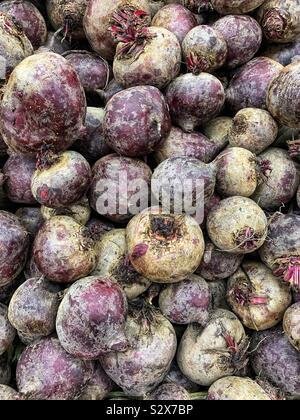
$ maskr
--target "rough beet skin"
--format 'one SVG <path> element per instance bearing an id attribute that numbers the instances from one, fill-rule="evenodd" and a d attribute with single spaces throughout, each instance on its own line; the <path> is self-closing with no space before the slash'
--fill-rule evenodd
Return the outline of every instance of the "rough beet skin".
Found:
<path id="1" fill-rule="evenodd" d="M 211 0 L 211 5 L 218 13 L 226 15 L 229 14 L 244 14 L 248 13 L 257 8 L 265 1 L 263 0 L 230 0 L 232 1 L 224 0 Z"/>
<path id="2" fill-rule="evenodd" d="M 5 352 L 6 352 L 13 342 L 16 334 L 16 332 L 14 328 L 10 322 L 8 318 L 8 309 L 4 304 L 0 303 L 0 356 Z"/>
<path id="3" fill-rule="evenodd" d="M 33 239 L 44 222 L 41 212 L 41 209 L 36 207 L 21 207 L 16 211 L 16 215 L 19 219 L 21 223 L 25 228 L 31 235 Z"/>
<path id="4" fill-rule="evenodd" d="M 239 401 L 260 400 L 271 400 L 271 399 L 262 387 L 256 382 L 250 378 L 246 377 L 241 378 L 236 376 L 229 376 L 220 379 L 213 383 L 209 389 L 207 399 L 210 400 L 225 400 L 230 401 L 235 400 Z"/>

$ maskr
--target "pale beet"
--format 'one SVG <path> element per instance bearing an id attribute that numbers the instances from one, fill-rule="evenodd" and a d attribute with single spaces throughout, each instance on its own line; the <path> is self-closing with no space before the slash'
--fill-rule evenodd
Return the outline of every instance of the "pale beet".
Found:
<path id="1" fill-rule="evenodd" d="M 254 10 L 260 6 L 264 1 L 265 0 L 230 0 L 232 1 L 224 0 L 211 0 L 211 4 L 214 10 L 221 14 L 227 15 L 228 14 L 245 14 L 250 12 Z"/>
<path id="2" fill-rule="evenodd" d="M 155 159 L 158 164 L 169 158 L 184 156 L 198 159 L 203 162 L 208 163 L 212 161 L 217 155 L 219 151 L 219 146 L 202 134 L 198 132 L 186 133 L 178 127 L 172 127 L 169 134 L 159 149 L 155 153 Z"/>
<path id="3" fill-rule="evenodd" d="M 18 362 L 16 375 L 18 391 L 25 395 L 25 399 L 38 400 L 72 400 L 76 398 L 84 388 L 85 385 L 92 375 L 92 369 L 90 364 L 72 356 L 65 351 L 60 344 L 58 339 L 53 337 L 43 339 L 25 348 Z"/>
<path id="4" fill-rule="evenodd" d="M 159 9 L 157 13 L 153 17 L 151 25 L 157 27 L 162 27 L 166 29 L 175 34 L 179 42 L 181 43 L 186 35 L 191 29 L 197 25 L 197 21 L 193 13 L 181 4 L 169 4 Z"/>
<path id="5" fill-rule="evenodd" d="M 130 261 L 135 269 L 146 278 L 159 283 L 174 283 L 182 280 L 195 271 L 199 265 L 203 255 L 204 249 L 204 241 L 202 232 L 197 222 L 191 217 L 187 215 L 165 214 L 162 209 L 152 207 L 143 211 L 132 219 L 127 226 L 126 233 L 129 256 Z"/>
<path id="6" fill-rule="evenodd" d="M 42 206 L 40 210 L 43 220 L 49 220 L 51 217 L 56 216 L 63 215 L 71 217 L 78 223 L 82 225 L 86 225 L 90 218 L 91 212 L 91 208 L 90 208 L 88 199 L 84 196 L 81 200 L 75 203 L 68 206 L 57 208 L 53 208 Z"/>
<path id="7" fill-rule="evenodd" d="M 42 45 L 46 42 L 47 34 L 47 27 L 44 18 L 38 9 L 30 1 L 16 0 L 11 1 L 5 1 L 1 2 L 0 7 L 0 11 L 15 19 L 15 20 L 20 26 L 23 30 L 25 34 L 30 41 L 33 47 L 37 48 Z"/>
<path id="8" fill-rule="evenodd" d="M 103 125 L 104 135 L 108 145 L 119 154 L 132 157 L 145 155 L 157 150 L 169 133 L 171 128 L 171 123 L 167 105 L 163 96 L 158 89 L 152 86 L 140 86 L 124 90 L 114 95 L 106 105 Z"/>
<path id="9" fill-rule="evenodd" d="M 0 270 L 0 286 L 4 286 L 12 282 L 21 272 L 24 267 L 26 262 L 29 244 L 29 235 L 28 233 L 15 215 L 5 211 L 0 211 L 0 259 L 1 263 Z"/>
<path id="10" fill-rule="evenodd" d="M 174 383 L 185 388 L 188 392 L 192 393 L 198 391 L 200 387 L 196 384 L 183 375 L 183 374 L 180 370 L 176 362 L 176 360 L 173 360 L 170 369 L 168 373 L 164 379 L 164 382 L 170 383 Z"/>
<path id="11" fill-rule="evenodd" d="M 167 87 L 166 94 L 166 99 L 170 108 L 171 117 L 175 125 L 179 125 L 184 131 L 191 132 L 196 127 L 206 123 L 220 113 L 225 101 L 225 96 L 224 89 L 220 81 L 214 76 L 207 73 L 202 73 L 195 75 L 191 73 L 187 73 L 178 77 Z"/>
<path id="12" fill-rule="evenodd" d="M 12 388 L 6 385 L 0 385 L 0 399 L 1 401 L 5 401 L 22 400 L 23 398 L 21 394 L 16 391 Z"/>
<path id="13" fill-rule="evenodd" d="M 10 322 L 8 318 L 8 309 L 4 304 L 0 303 L 0 356 L 9 349 L 9 348 L 13 342 L 16 334 L 16 332 L 14 328 Z"/>
<path id="14" fill-rule="evenodd" d="M 169 285 L 160 292 L 159 299 L 159 306 L 164 316 L 170 320 L 173 324 L 188 324 L 196 322 L 204 326 L 208 319 L 211 302 L 211 292 L 208 283 L 199 276 L 191 275 L 179 283 Z"/>
<path id="15" fill-rule="evenodd" d="M 217 147 L 219 152 L 223 150 L 227 146 L 228 142 L 228 133 L 232 123 L 232 119 L 230 117 L 222 116 L 213 119 L 207 123 L 203 127 L 203 132 L 208 139 Z"/>
<path id="16" fill-rule="evenodd" d="M 31 182 L 31 190 L 36 200 L 41 204 L 51 208 L 59 208 L 73 204 L 80 200 L 89 188 L 92 176 L 90 165 L 82 155 L 74 151 L 67 151 L 61 154 L 54 154 L 50 152 L 41 153 L 37 163 L 37 168 L 33 175 Z"/>
<path id="17" fill-rule="evenodd" d="M 91 237 L 89 230 L 70 217 L 66 216 L 55 216 L 43 224 L 35 239 L 33 250 L 34 260 L 38 269 L 48 279 L 60 283 L 69 283 L 86 276 L 95 268 L 97 262 L 97 258 L 94 241 Z"/>
<path id="18" fill-rule="evenodd" d="M 258 157 L 258 163 L 263 174 L 262 181 L 251 198 L 258 203 L 263 209 L 276 209 L 288 203 L 296 193 L 299 184 L 300 178 L 298 166 L 290 157 L 287 151 L 279 148 L 269 148 Z"/>
<path id="19" fill-rule="evenodd" d="M 232 309 L 239 317 L 242 321 L 243 325 L 254 330 L 265 330 L 273 327 L 282 321 L 284 313 L 291 303 L 292 298 L 291 293 L 287 285 L 273 275 L 270 269 L 260 262 L 250 261 L 242 263 L 241 267 L 230 277 L 227 286 L 227 300 Z"/>
<path id="20" fill-rule="evenodd" d="M 227 44 L 221 33 L 220 33 L 210 26 L 204 25 L 199 25 L 190 30 L 185 37 L 182 44 L 183 57 L 184 57 L 188 70 L 196 74 L 202 72 L 210 73 L 218 69 L 224 65 L 227 57 Z"/>
<path id="21" fill-rule="evenodd" d="M 225 279 L 232 275 L 236 271 L 240 265 L 243 259 L 243 255 L 239 254 L 230 253 L 219 250 L 210 240 L 206 240 L 206 244 L 202 262 L 195 272 L 207 280 L 212 281 L 214 280 Z"/>
<path id="22" fill-rule="evenodd" d="M 296 349 L 296 350 L 300 351 L 300 333 L 299 329 L 300 313 L 300 302 L 297 302 L 291 306 L 287 309 L 284 315 L 283 324 L 283 328 L 290 342 Z"/>
<path id="23" fill-rule="evenodd" d="M 168 370 L 175 355 L 177 342 L 175 332 L 171 323 L 155 308 L 146 304 L 141 301 L 137 301 L 133 306 L 129 307 L 129 313 L 126 325 L 126 333 L 129 343 L 129 348 L 124 352 L 113 352 L 101 357 L 100 361 L 106 373 L 113 379 L 116 384 L 122 388 L 126 395 L 135 396 L 143 396 L 154 389 L 158 384 L 162 382 Z"/>
<path id="24" fill-rule="evenodd" d="M 267 111 L 255 108 L 244 108 L 236 114 L 232 121 L 232 125 L 228 133 L 228 137 L 230 145 L 236 147 L 242 147 L 250 151 L 255 154 L 259 154 L 262 152 L 275 141 L 278 133 L 278 127 L 276 122 Z"/>
<path id="25" fill-rule="evenodd" d="M 0 110 L 0 129 L 4 140 L 9 147 L 17 153 L 30 154 L 34 155 L 48 144 L 59 150 L 63 150 L 69 147 L 74 141 L 80 137 L 84 130 L 83 125 L 86 109 L 86 102 L 83 88 L 73 67 L 60 55 L 52 53 L 43 53 L 33 55 L 22 61 L 13 72 L 6 87 Z"/>
<path id="26" fill-rule="evenodd" d="M 15 154 L 11 154 L 5 164 L 3 168 L 3 172 L 5 179 L 4 188 L 9 200 L 15 203 L 22 204 L 35 204 L 37 203 L 31 191 L 31 180 L 36 168 L 36 162 L 35 158 L 28 156 L 24 156 Z"/>
<path id="27" fill-rule="evenodd" d="M 14 293 L 10 301 L 8 311 L 8 317 L 11 323 L 17 331 L 24 335 L 32 340 L 38 339 L 42 337 L 50 335 L 55 329 L 55 321 L 58 308 L 60 301 L 59 294 L 60 288 L 57 284 L 52 284 L 43 278 L 31 278 L 24 282 Z"/>
<path id="28" fill-rule="evenodd" d="M 22 225 L 25 227 L 26 231 L 30 233 L 33 238 L 34 238 L 44 221 L 41 211 L 41 209 L 36 207 L 22 207 L 17 210 L 15 214 L 19 219 Z"/>
<path id="29" fill-rule="evenodd" d="M 185 388 L 177 384 L 173 383 L 164 383 L 159 386 L 153 391 L 149 394 L 147 395 L 146 400 L 174 400 L 178 401 L 183 400 L 189 400 L 191 399 L 189 394 Z"/>
<path id="30" fill-rule="evenodd" d="M 152 172 L 148 165 L 141 160 L 110 154 L 98 160 L 93 167 L 93 176 L 90 188 L 90 206 L 101 215 L 105 216 L 114 222 L 124 223 L 128 221 L 133 215 L 149 206 L 150 183 Z M 108 186 L 114 191 L 115 196 L 110 197 L 108 193 L 104 194 Z"/>
<path id="31" fill-rule="evenodd" d="M 262 39 L 262 31 L 256 20 L 249 16 L 245 16 L 231 15 L 230 16 L 226 16 L 216 21 L 213 25 L 213 29 L 219 33 L 226 42 L 228 49 L 226 59 L 226 66 L 229 68 L 235 68 L 246 63 L 254 57 L 260 46 Z"/>
<path id="32" fill-rule="evenodd" d="M 235 400 L 239 401 L 260 400 L 271 400 L 271 399 L 265 390 L 256 382 L 250 378 L 246 377 L 241 378 L 234 376 L 227 376 L 229 377 L 222 378 L 218 380 L 209 387 L 207 399 L 210 400 Z"/>
<path id="33" fill-rule="evenodd" d="M 231 80 L 228 88 L 226 92 L 226 100 L 233 112 L 236 112 L 243 108 L 251 107 L 264 109 L 267 107 L 267 103 L 266 103 L 269 85 L 273 79 L 277 77 L 283 68 L 278 62 L 266 57 L 258 57 L 248 62 L 237 71 Z"/>
<path id="34" fill-rule="evenodd" d="M 61 344 L 66 351 L 74 356 L 84 359 L 94 360 L 99 358 L 102 355 L 114 351 L 123 351 L 127 348 L 128 344 L 124 331 L 127 312 L 127 302 L 125 294 L 120 286 L 112 279 L 108 277 L 92 276 L 81 279 L 68 289 L 59 307 L 56 322 L 56 330 Z"/>
<path id="35" fill-rule="evenodd" d="M 98 361 L 97 360 L 94 364 L 92 377 L 86 384 L 78 400 L 102 400 L 106 398 L 108 394 L 114 387 L 114 383 L 106 374 Z"/>

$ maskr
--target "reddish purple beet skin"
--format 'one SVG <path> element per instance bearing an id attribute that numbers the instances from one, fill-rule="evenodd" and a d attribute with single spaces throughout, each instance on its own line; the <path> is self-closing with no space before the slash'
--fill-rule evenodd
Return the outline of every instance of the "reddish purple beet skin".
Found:
<path id="1" fill-rule="evenodd" d="M 250 61 L 238 70 L 233 77 L 226 92 L 226 100 L 233 112 L 238 112 L 240 109 L 249 107 L 265 109 L 266 107 L 266 103 L 268 88 L 273 79 L 277 77 L 283 68 L 282 65 L 275 61 L 266 57 L 259 57 Z"/>
<path id="2" fill-rule="evenodd" d="M 167 87 L 166 94 L 166 99 L 170 108 L 170 111 L 173 122 L 187 132 L 193 131 L 195 127 L 199 126 L 207 122 L 219 114 L 225 102 L 225 96 L 224 89 L 220 81 L 215 77 L 207 73 L 201 73 L 198 75 L 193 75 L 191 72 L 178 77 Z"/>
<path id="3" fill-rule="evenodd" d="M 58 338 L 50 337 L 41 340 L 27 347 L 23 352 L 18 362 L 16 375 L 18 390 L 25 395 L 28 399 L 39 400 L 72 400 L 80 394 L 92 374 L 92 366 L 88 363 L 72 356 L 65 351 L 60 344 Z"/>
<path id="4" fill-rule="evenodd" d="M 130 211 L 131 207 L 135 208 L 139 197 L 143 194 L 143 199 L 140 199 L 141 211 L 149 205 L 149 191 L 152 172 L 148 165 L 141 160 L 120 156 L 116 154 L 110 154 L 98 160 L 93 167 L 93 177 L 90 189 L 90 206 L 101 215 L 105 216 L 115 222 L 127 222 L 133 215 Z M 116 204 L 110 208 L 105 205 L 106 194 L 103 194 L 106 188 L 116 189 Z M 134 181 L 138 182 L 141 180 L 149 187 L 141 190 L 138 198 L 139 185 L 134 185 Z M 124 197 L 127 197 L 127 202 L 124 201 Z M 110 201 L 109 205 L 115 204 Z"/>
<path id="5" fill-rule="evenodd" d="M 104 277 L 91 276 L 80 280 L 70 287 L 60 305 L 57 316 L 56 326 L 57 333 L 61 344 L 64 348 L 69 353 L 82 359 L 99 359 L 100 356 L 113 351 L 124 351 L 128 345 L 124 331 L 127 312 L 127 303 L 126 296 L 121 287 L 112 279 Z"/>
<path id="6" fill-rule="evenodd" d="M 24 156 L 15 154 L 11 154 L 5 164 L 3 168 L 3 173 L 5 177 L 5 183 L 4 185 L 5 191 L 10 201 L 21 204 L 36 204 L 36 201 L 31 191 L 31 180 L 36 166 L 36 162 L 35 158 L 28 156 Z"/>
<path id="7" fill-rule="evenodd" d="M 157 88 L 150 86 L 139 86 L 124 90 L 114 95 L 110 100 L 106 106 L 103 127 L 106 140 L 109 146 L 117 152 L 123 155 L 133 157 L 146 155 L 157 149 L 162 143 L 170 131 L 171 123 L 167 105 L 163 96 Z"/>
<path id="8" fill-rule="evenodd" d="M 227 67 L 234 68 L 243 64 L 251 60 L 258 50 L 262 40 L 262 31 L 256 20 L 249 16 L 229 15 L 218 20 L 213 24 L 213 28 L 223 36 L 227 44 L 228 50 L 226 64 Z"/>
<path id="9" fill-rule="evenodd" d="M 1 263 L 0 268 L 0 286 L 4 286 L 14 280 L 22 270 L 26 262 L 29 243 L 29 235 L 21 224 L 18 218 L 13 214 L 4 211 L 0 211 L 0 259 Z"/>
<path id="10" fill-rule="evenodd" d="M 42 53 L 30 56 L 19 64 L 11 76 L 5 90 L 0 110 L 0 129 L 4 140 L 12 150 L 19 153 L 35 155 L 44 145 L 50 145 L 59 150 L 65 150 L 84 133 L 83 125 L 86 111 L 86 102 L 83 88 L 73 67 L 62 56 L 52 53 Z"/>

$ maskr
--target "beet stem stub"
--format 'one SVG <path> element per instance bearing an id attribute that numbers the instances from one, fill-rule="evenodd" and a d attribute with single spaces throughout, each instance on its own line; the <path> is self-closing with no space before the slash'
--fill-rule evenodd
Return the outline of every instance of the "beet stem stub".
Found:
<path id="1" fill-rule="evenodd" d="M 260 238 L 255 234 L 254 230 L 250 227 L 246 227 L 238 232 L 237 232 L 235 240 L 237 245 L 240 249 L 250 250 L 256 248 L 256 244 L 259 240 Z"/>
<path id="2" fill-rule="evenodd" d="M 295 290 L 300 290 L 300 258 L 296 257 L 292 257 L 290 258 L 282 258 L 277 260 L 275 264 L 278 264 L 278 268 L 274 270 L 274 275 L 282 277 L 284 281 L 288 282 L 291 286 L 295 288 Z"/>
<path id="3" fill-rule="evenodd" d="M 151 216 L 150 221 L 150 235 L 155 238 L 155 239 L 164 241 L 166 240 L 168 241 L 173 239 L 176 238 L 176 231 L 177 229 L 175 221 L 173 217 L 168 215 L 160 215 L 158 216 L 154 215 L 156 216 Z"/>
<path id="4" fill-rule="evenodd" d="M 292 158 L 300 158 L 300 139 L 296 139 L 298 140 L 289 141 L 287 142 L 289 150 L 289 153 Z"/>
<path id="5" fill-rule="evenodd" d="M 249 288 L 244 290 L 239 287 L 237 287 L 230 291 L 230 293 L 234 298 L 237 303 L 242 306 L 263 305 L 267 304 L 268 302 L 268 297 L 262 296 L 258 296 L 254 294 L 253 293 Z"/>
<path id="6" fill-rule="evenodd" d="M 262 24 L 263 29 L 267 38 L 274 40 L 282 38 L 287 27 L 287 23 L 289 19 L 289 15 L 282 10 L 276 8 L 271 8 L 265 15 Z"/>

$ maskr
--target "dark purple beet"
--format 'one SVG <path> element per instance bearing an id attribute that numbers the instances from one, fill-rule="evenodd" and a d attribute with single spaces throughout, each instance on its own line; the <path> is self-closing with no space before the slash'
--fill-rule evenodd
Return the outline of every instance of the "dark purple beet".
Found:
<path id="1" fill-rule="evenodd" d="M 140 211 L 149 206 L 149 191 L 152 172 L 148 165 L 141 160 L 119 156 L 116 154 L 110 154 L 98 160 L 93 167 L 93 178 L 90 189 L 90 206 L 101 215 L 105 216 L 115 222 L 127 222 L 132 216 L 131 210 L 135 209 L 139 205 L 141 206 Z M 110 196 L 110 202 L 106 203 L 108 197 L 104 193 L 106 188 L 111 188 L 111 194 L 115 188 L 115 195 Z M 141 180 L 146 184 L 142 186 L 142 191 L 139 191 L 139 185 L 134 185 L 134 182 L 139 183 Z M 127 202 L 123 201 L 126 196 Z M 143 196 L 142 197 L 138 203 L 139 197 Z"/>
<path id="2" fill-rule="evenodd" d="M 67 61 L 73 66 L 76 71 L 78 75 L 82 85 L 86 92 L 93 92 L 97 90 L 105 89 L 109 81 L 110 77 L 111 70 L 107 62 L 102 58 L 96 54 L 88 51 L 80 50 L 70 50 L 63 54 Z"/>
<path id="3" fill-rule="evenodd" d="M 202 73 L 195 75 L 190 73 L 179 76 L 171 82 L 166 91 L 166 97 L 174 124 L 178 125 L 185 131 L 189 132 L 193 131 L 195 127 L 202 125 L 219 114 L 225 102 L 225 95 L 223 87 L 220 81 L 215 77 L 207 73 Z"/>
<path id="4" fill-rule="evenodd" d="M 42 53 L 30 56 L 19 64 L 11 76 L 5 90 L 0 109 L 0 128 L 3 138 L 10 148 L 16 152 L 35 155 L 38 151 L 46 145 L 50 145 L 59 151 L 67 148 L 84 133 L 83 125 L 86 109 L 86 102 L 83 88 L 73 67 L 60 55 L 52 53 Z"/>
<path id="5" fill-rule="evenodd" d="M 8 309 L 5 304 L 0 303 L 0 356 L 4 353 L 6 352 L 13 342 L 15 337 L 16 332 L 14 328 L 11 324 L 8 318 Z"/>
<path id="6" fill-rule="evenodd" d="M 103 129 L 104 110 L 102 108 L 88 107 L 85 121 L 86 133 L 83 138 L 75 142 L 73 146 L 75 150 L 82 154 L 87 160 L 93 162 L 108 154 L 112 152 L 112 151 L 106 143 L 104 138 Z"/>
<path id="7" fill-rule="evenodd" d="M 183 6 L 179 4 L 168 4 L 160 9 L 155 15 L 152 20 L 151 26 L 163 27 L 176 35 L 181 44 L 186 35 L 191 29 L 197 25 L 197 21 L 195 17 L 192 12 L 191 12 Z"/>
<path id="8" fill-rule="evenodd" d="M 17 210 L 15 214 L 20 220 L 21 224 L 25 227 L 26 231 L 30 233 L 34 238 L 35 236 L 42 225 L 44 221 L 43 217 L 42 216 L 40 208 L 34 207 L 22 207 Z"/>
<path id="9" fill-rule="evenodd" d="M 4 211 L 0 211 L 0 259 L 1 263 L 0 268 L 0 286 L 4 286 L 14 280 L 22 270 L 26 262 L 29 243 L 29 235 L 21 224 L 18 218 L 13 214 Z"/>
<path id="10" fill-rule="evenodd" d="M 262 51 L 262 55 L 266 57 L 268 57 L 278 62 L 284 66 L 286 66 L 292 63 L 293 59 L 299 57 L 300 53 L 300 41 L 295 41 L 294 43 L 284 44 L 275 44 L 267 45 L 265 49 Z"/>
<path id="11" fill-rule="evenodd" d="M 262 31 L 256 20 L 249 16 L 229 15 L 217 20 L 212 26 L 216 31 L 220 33 L 227 43 L 228 49 L 226 64 L 227 68 L 234 68 L 246 63 L 254 57 L 260 46 L 262 39 Z"/>
<path id="12" fill-rule="evenodd" d="M 283 68 L 278 62 L 266 57 L 259 57 L 250 61 L 239 69 L 235 74 L 231 80 L 228 88 L 226 92 L 226 99 L 228 104 L 232 110 L 235 113 L 241 109 L 249 107 L 266 109 L 266 103 L 268 88 L 273 79 L 277 77 Z"/>
<path id="13" fill-rule="evenodd" d="M 10 201 L 21 204 L 35 204 L 37 203 L 31 191 L 31 180 L 35 170 L 36 166 L 36 162 L 35 158 L 29 156 L 25 156 L 19 155 L 12 153 L 6 162 L 3 168 L 3 173 L 5 177 L 4 189 Z"/>
<path id="14" fill-rule="evenodd" d="M 112 79 L 108 84 L 105 90 L 99 91 L 97 92 L 101 99 L 103 100 L 104 104 L 108 104 L 107 103 L 114 95 L 123 90 L 124 90 L 124 87 L 117 83 L 115 79 Z"/>
<path id="15" fill-rule="evenodd" d="M 7 385 L 10 383 L 11 379 L 11 364 L 8 357 L 8 353 L 6 353 L 0 356 L 0 385 Z M 1 401 L 1 397 L 0 395 L 0 399 Z M 0 310 L 1 312 L 1 308 Z"/>
<path id="16" fill-rule="evenodd" d="M 115 385 L 111 379 L 107 375 L 104 371 L 98 360 L 94 364 L 92 377 L 86 384 L 83 391 L 80 396 L 78 400 L 101 400 L 105 399 L 110 391 L 112 391 Z"/>
<path id="17" fill-rule="evenodd" d="M 91 364 L 74 357 L 66 352 L 62 347 L 57 338 L 52 337 L 45 338 L 27 347 L 22 354 L 18 362 L 16 375 L 18 390 L 25 395 L 26 398 L 34 400 L 72 400 L 79 396 L 85 385 L 92 375 L 92 368 Z"/>
<path id="18" fill-rule="evenodd" d="M 86 225 L 93 234 L 94 235 L 98 235 L 98 239 L 100 239 L 102 235 L 108 232 L 113 229 L 114 229 L 114 227 L 113 223 L 109 221 L 104 219 L 105 218 L 92 217 Z"/>
<path id="19" fill-rule="evenodd" d="M 4 1 L 0 3 L 0 11 L 5 13 L 9 16 L 14 18 L 17 23 L 22 27 L 25 34 L 30 41 L 33 47 L 38 47 L 46 42 L 47 34 L 47 29 L 45 20 L 40 12 L 31 2 L 22 0 Z"/>
<path id="20" fill-rule="evenodd" d="M 127 312 L 127 303 L 126 296 L 122 289 L 112 278 L 92 276 L 80 280 L 70 287 L 64 297 L 59 307 L 56 322 L 56 329 L 61 344 L 67 352 L 82 359 L 95 360 L 106 353 L 113 351 L 123 351 L 127 348 L 128 344 L 124 331 Z"/>
<path id="21" fill-rule="evenodd" d="M 146 400 L 174 400 L 178 401 L 183 400 L 190 400 L 190 398 L 189 394 L 185 388 L 177 384 L 173 383 L 163 383 L 163 384 L 159 386 L 153 391 L 151 393 L 147 395 Z"/>
<path id="22" fill-rule="evenodd" d="M 106 106 L 103 127 L 106 140 L 110 147 L 120 154 L 133 157 L 146 155 L 157 149 L 169 133 L 171 127 L 171 123 L 167 105 L 163 96 L 157 88 L 150 86 L 138 86 L 119 92 L 112 97 Z"/>
<path id="23" fill-rule="evenodd" d="M 251 363 L 255 373 L 263 379 L 265 379 L 278 388 L 286 395 L 299 399 L 300 395 L 300 354 L 289 342 L 287 337 L 283 332 L 281 327 L 261 332 L 255 332 L 251 341 Z"/>
<path id="24" fill-rule="evenodd" d="M 67 51 L 71 49 L 71 46 L 67 40 L 63 38 L 63 35 L 59 33 L 49 31 L 47 35 L 47 39 L 45 43 L 40 48 L 36 50 L 36 53 L 47 52 L 51 52 L 56 53 L 61 55 Z"/>

